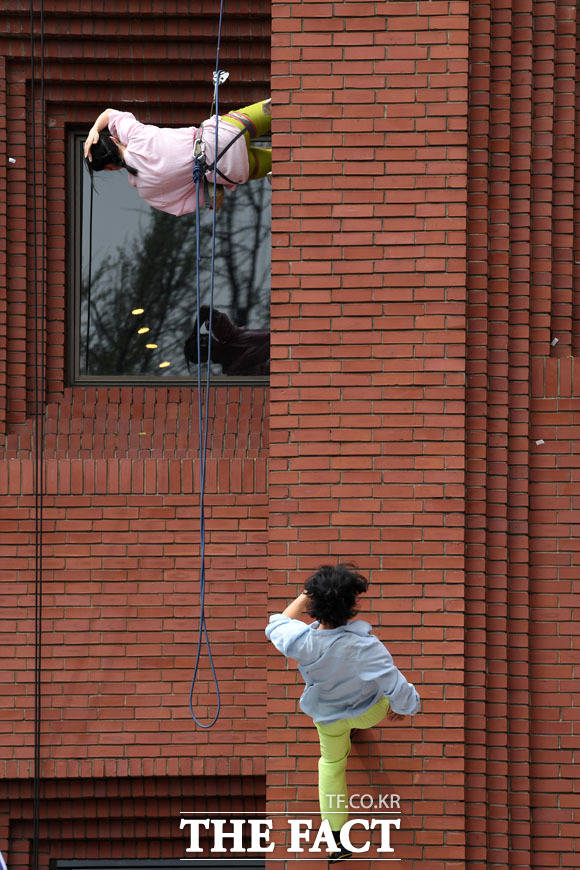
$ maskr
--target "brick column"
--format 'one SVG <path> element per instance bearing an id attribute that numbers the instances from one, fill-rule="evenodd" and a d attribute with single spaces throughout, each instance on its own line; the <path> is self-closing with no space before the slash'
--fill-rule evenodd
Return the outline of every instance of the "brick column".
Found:
<path id="1" fill-rule="evenodd" d="M 312 570 L 324 561 L 354 560 L 372 581 L 365 612 L 407 676 L 418 684 L 424 707 L 412 726 L 376 728 L 368 741 L 352 750 L 349 779 L 358 792 L 401 794 L 402 829 L 392 837 L 397 856 L 417 867 L 461 866 L 463 858 L 463 637 L 465 286 L 466 229 L 467 3 L 274 3 L 272 80 L 275 154 L 273 221 L 272 337 L 270 488 L 270 611 L 280 610 Z M 302 681 L 274 651 L 269 658 L 270 727 L 268 797 L 271 811 L 317 817 L 315 732 L 309 719 L 296 710 Z"/>

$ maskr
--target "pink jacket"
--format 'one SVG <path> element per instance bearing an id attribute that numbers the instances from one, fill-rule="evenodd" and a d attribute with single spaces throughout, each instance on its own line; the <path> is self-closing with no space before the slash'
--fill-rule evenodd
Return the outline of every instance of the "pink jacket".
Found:
<path id="1" fill-rule="evenodd" d="M 134 187 L 142 198 L 155 208 L 177 215 L 194 212 L 196 208 L 195 187 L 192 176 L 194 162 L 193 157 L 193 144 L 198 128 L 163 128 L 139 122 L 132 113 L 110 110 L 109 115 L 109 131 L 126 147 L 125 156 L 126 163 L 137 170 L 138 176 L 128 175 L 129 183 Z M 244 137 L 240 136 L 220 161 L 219 168 L 232 183 L 226 182 L 218 173 L 218 182 L 231 189 L 248 180 L 249 171 L 248 155 Z M 215 115 L 202 124 L 202 137 L 206 147 L 206 162 L 211 165 L 215 155 Z M 218 146 L 219 153 L 240 131 L 227 121 L 220 120 Z M 206 173 L 208 181 L 213 181 L 213 173 Z M 200 192 L 200 204 L 204 202 L 202 186 Z"/>

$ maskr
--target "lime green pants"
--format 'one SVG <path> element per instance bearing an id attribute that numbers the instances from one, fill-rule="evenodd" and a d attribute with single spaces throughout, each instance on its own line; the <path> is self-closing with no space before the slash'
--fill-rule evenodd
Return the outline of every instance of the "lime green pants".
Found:
<path id="1" fill-rule="evenodd" d="M 328 819 L 333 831 L 339 830 L 348 818 L 348 796 L 346 778 L 347 762 L 351 747 L 350 733 L 352 729 L 366 729 L 377 725 L 386 715 L 390 707 L 388 699 L 384 697 L 362 715 L 351 719 L 344 719 L 328 724 L 316 723 L 319 738 L 321 754 L 318 767 L 319 775 L 319 797 L 320 811 L 322 819 Z"/>
<path id="2" fill-rule="evenodd" d="M 251 140 L 257 137 L 264 136 L 271 131 L 271 117 L 269 108 L 263 104 L 267 101 L 263 101 L 241 108 L 222 117 L 235 126 L 244 131 L 244 137 L 248 151 L 249 169 L 249 179 L 253 179 L 265 177 L 272 167 L 272 153 L 271 148 L 256 147 L 251 144 Z"/>

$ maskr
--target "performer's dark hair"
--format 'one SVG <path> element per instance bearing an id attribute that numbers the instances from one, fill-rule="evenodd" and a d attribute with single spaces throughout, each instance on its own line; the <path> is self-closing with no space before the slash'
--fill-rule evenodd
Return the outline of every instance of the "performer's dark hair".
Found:
<path id="1" fill-rule="evenodd" d="M 99 138 L 98 142 L 92 145 L 90 149 L 92 160 L 85 158 L 85 162 L 90 172 L 101 171 L 110 165 L 122 167 L 126 168 L 129 173 L 133 175 L 138 175 L 137 170 L 127 165 L 124 160 L 117 144 L 113 139 L 108 128 L 104 128 L 99 134 Z"/>
<path id="2" fill-rule="evenodd" d="M 367 591 L 369 580 L 356 571 L 356 566 L 350 563 L 343 563 L 335 566 L 331 565 L 323 565 L 305 582 L 305 591 L 308 598 L 307 613 L 315 619 L 326 625 L 337 627 L 345 624 L 357 614 L 356 605 L 358 596 Z"/>

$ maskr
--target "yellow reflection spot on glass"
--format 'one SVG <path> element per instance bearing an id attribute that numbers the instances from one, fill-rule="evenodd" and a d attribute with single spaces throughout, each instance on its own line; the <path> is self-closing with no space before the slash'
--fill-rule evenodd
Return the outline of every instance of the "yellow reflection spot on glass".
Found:
<path id="1" fill-rule="evenodd" d="M 142 308 L 136 308 L 131 311 L 132 316 L 133 315 L 139 315 L 144 313 L 144 309 Z"/>
<path id="2" fill-rule="evenodd" d="M 164 361 L 160 363 L 159 366 L 161 368 L 169 367 L 172 364 L 168 361 Z"/>
<path id="3" fill-rule="evenodd" d="M 146 346 L 146 348 L 150 349 L 154 349 L 158 348 L 158 345 L 154 343 L 147 343 Z"/>
<path id="4" fill-rule="evenodd" d="M 138 330 L 138 334 L 144 334 L 149 332 L 151 328 L 147 327 L 142 327 Z"/>

